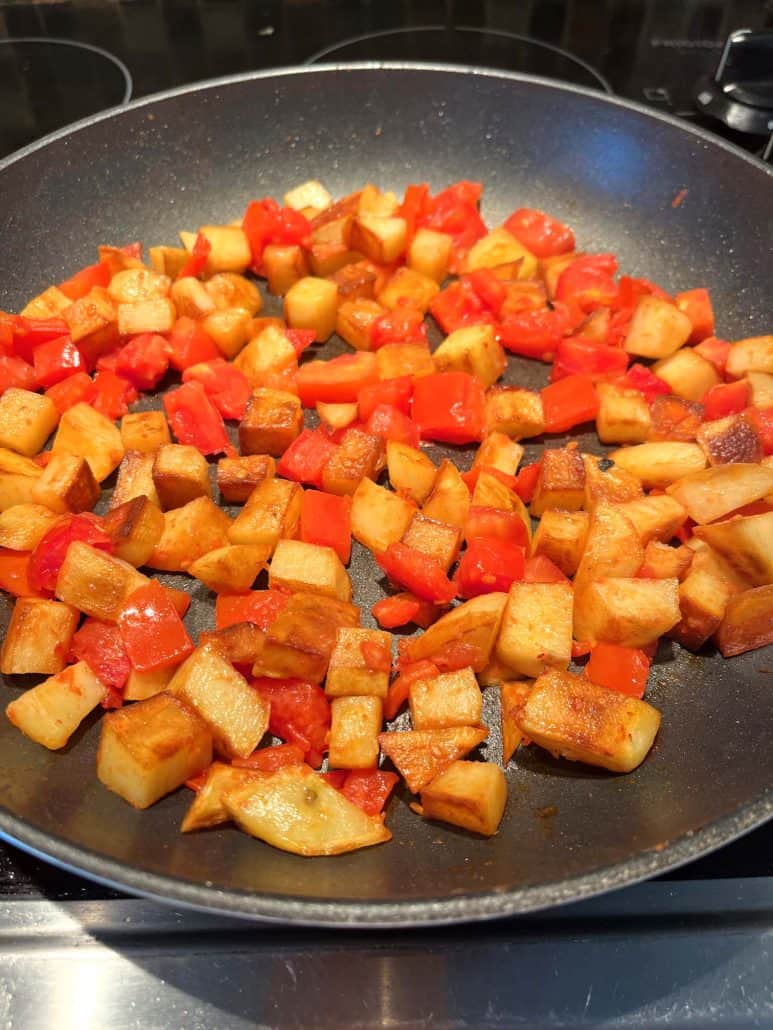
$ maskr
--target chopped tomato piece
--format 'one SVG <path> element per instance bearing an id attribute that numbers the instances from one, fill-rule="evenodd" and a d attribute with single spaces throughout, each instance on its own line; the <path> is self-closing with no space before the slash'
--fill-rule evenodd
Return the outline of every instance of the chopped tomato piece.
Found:
<path id="1" fill-rule="evenodd" d="M 233 449 L 228 438 L 222 417 L 210 400 L 200 382 L 191 381 L 164 395 L 163 403 L 170 425 L 175 436 L 180 443 L 195 446 L 205 455 L 222 452 L 233 453 Z"/>
<path id="2" fill-rule="evenodd" d="M 409 305 L 405 304 L 376 318 L 370 328 L 369 341 L 371 351 L 376 351 L 387 344 L 402 343 L 427 344 L 427 331 L 422 312 Z"/>
<path id="3" fill-rule="evenodd" d="M 139 390 L 151 390 L 156 387 L 167 371 L 169 364 L 169 344 L 165 337 L 152 333 L 144 333 L 134 337 L 117 352 L 115 360 L 115 373 L 132 383 Z"/>
<path id="4" fill-rule="evenodd" d="M 507 294 L 507 286 L 494 273 L 491 269 L 483 268 L 469 273 L 464 277 L 487 310 L 498 316 L 501 310 Z"/>
<path id="5" fill-rule="evenodd" d="M 546 433 L 562 433 L 574 427 L 593 420 L 598 413 L 599 401 L 592 379 L 587 375 L 573 374 L 553 383 L 541 391 Z"/>
<path id="6" fill-rule="evenodd" d="M 266 631 L 288 601 L 289 594 L 284 591 L 273 588 L 272 589 L 251 591 L 243 594 L 218 594 L 215 604 L 215 619 L 216 629 L 220 630 L 232 625 L 246 622 L 254 624 Z"/>
<path id="7" fill-rule="evenodd" d="M 762 409 L 751 407 L 746 410 L 746 417 L 755 430 L 760 440 L 763 452 L 766 456 L 773 453 L 773 407 Z"/>
<path id="8" fill-rule="evenodd" d="M 523 520 L 516 512 L 483 506 L 472 506 L 469 511 L 465 526 L 465 536 L 468 541 L 483 537 L 499 539 L 523 547 L 528 547 L 529 542 L 527 530 Z"/>
<path id="9" fill-rule="evenodd" d="M 420 444 L 420 435 L 419 428 L 413 420 L 397 408 L 388 404 L 379 404 L 372 412 L 366 424 L 366 430 L 370 434 L 418 448 Z"/>
<path id="10" fill-rule="evenodd" d="M 272 197 L 250 202 L 243 217 L 242 227 L 248 239 L 252 257 L 251 270 L 258 275 L 264 275 L 263 254 L 268 244 L 296 245 L 304 245 L 310 241 L 311 225 L 302 213 L 287 207 L 281 207 Z"/>
<path id="11" fill-rule="evenodd" d="M 133 592 L 123 605 L 118 620 L 118 626 L 124 646 L 134 668 L 142 673 L 179 664 L 193 651 L 194 645 L 168 593 L 162 585 L 152 579 L 148 584 Z"/>
<path id="12" fill-rule="evenodd" d="M 317 402 L 338 403 L 348 403 L 357 401 L 360 391 L 365 387 L 378 381 L 378 373 L 376 356 L 369 352 L 358 352 L 354 354 L 345 354 L 327 361 L 314 360 L 302 365 L 297 373 L 297 388 L 302 404 L 306 407 L 314 407 Z"/>
<path id="13" fill-rule="evenodd" d="M 709 389 L 703 397 L 701 402 L 704 410 L 704 420 L 708 421 L 739 413 L 749 405 L 750 388 L 747 380 L 739 380 L 731 383 L 715 385 Z"/>
<path id="14" fill-rule="evenodd" d="M 617 377 L 625 373 L 628 365 L 629 355 L 619 347 L 608 346 L 578 337 L 570 337 L 560 340 L 556 350 L 555 361 L 551 370 L 550 379 L 553 382 L 571 375 L 580 374 L 591 376 L 595 382 L 607 378 Z"/>
<path id="15" fill-rule="evenodd" d="M 297 357 L 299 358 L 305 350 L 315 342 L 317 333 L 313 330 L 293 329 L 286 328 L 283 330 L 285 335 L 294 348 Z"/>
<path id="16" fill-rule="evenodd" d="M 408 700 L 411 684 L 420 679 L 427 679 L 436 677 L 440 671 L 433 661 L 421 660 L 419 662 L 401 664 L 399 676 L 391 683 L 384 705 L 384 719 L 389 720 L 394 719 L 400 709 Z"/>
<path id="17" fill-rule="evenodd" d="M 269 732 L 289 743 L 295 744 L 304 752 L 305 760 L 315 769 L 321 764 L 323 752 L 327 749 L 327 736 L 331 720 L 329 703 L 322 688 L 317 685 L 294 679 L 276 679 L 263 677 L 251 681 L 253 685 L 270 704 Z"/>
<path id="18" fill-rule="evenodd" d="M 522 578 L 525 566 L 525 551 L 523 547 L 506 540 L 482 537 L 470 539 L 453 578 L 461 598 L 469 598 L 495 591 L 507 591 L 512 583 Z"/>
<path id="19" fill-rule="evenodd" d="M 571 228 L 539 210 L 524 208 L 519 208 L 504 222 L 504 228 L 519 240 L 519 242 L 538 258 L 542 259 L 570 252 L 575 249 L 575 239 Z"/>
<path id="20" fill-rule="evenodd" d="M 221 356 L 214 342 L 198 322 L 186 316 L 181 316 L 176 321 L 169 335 L 166 348 L 170 364 L 175 370 L 182 371 L 190 366 L 210 361 Z"/>
<path id="21" fill-rule="evenodd" d="M 413 419 L 418 425 L 423 438 L 456 444 L 462 444 L 481 440 L 485 418 L 485 402 L 484 389 L 479 379 L 464 372 L 442 372 L 420 377 L 415 382 L 412 415 Z"/>
<path id="22" fill-rule="evenodd" d="M 474 290 L 469 280 L 463 279 L 452 283 L 434 297 L 430 305 L 430 313 L 444 332 L 448 334 L 461 327 L 483 323 L 493 324 L 493 315 Z"/>
<path id="23" fill-rule="evenodd" d="M 67 378 L 77 372 L 84 371 L 84 363 L 80 352 L 69 336 L 67 335 L 39 345 L 35 350 L 33 358 L 36 385 L 40 388 L 45 389 Z"/>
<path id="24" fill-rule="evenodd" d="M 526 559 L 523 578 L 524 582 L 539 583 L 569 582 L 567 578 L 561 570 L 545 555 L 536 555 Z"/>
<path id="25" fill-rule="evenodd" d="M 313 430 L 307 428 L 290 444 L 277 464 L 277 474 L 287 479 L 320 487 L 323 471 L 333 455 L 339 449 L 325 429 L 319 427 Z"/>
<path id="26" fill-rule="evenodd" d="M 305 490 L 302 499 L 300 523 L 300 538 L 305 542 L 332 547 L 345 565 L 349 563 L 351 552 L 351 499 L 347 496 L 339 496 L 316 490 Z"/>
<path id="27" fill-rule="evenodd" d="M 69 326 L 62 318 L 35 319 L 18 316 L 12 316 L 13 345 L 14 353 L 28 363 L 32 364 L 35 349 L 40 345 L 50 341 L 69 334 Z"/>
<path id="28" fill-rule="evenodd" d="M 436 606 L 409 593 L 403 592 L 380 600 L 373 605 L 372 614 L 382 628 L 391 629 L 413 623 L 425 629 L 436 620 L 439 613 Z"/>
<path id="29" fill-rule="evenodd" d="M 526 465 L 518 472 L 515 478 L 514 490 L 525 504 L 530 503 L 535 493 L 541 469 L 541 461 Z"/>
<path id="30" fill-rule="evenodd" d="M 107 623 L 88 617 L 72 638 L 70 650 L 75 660 L 84 661 L 101 682 L 117 691 L 123 691 L 131 671 L 132 665 L 124 645 L 120 630 L 115 624 Z"/>
<path id="31" fill-rule="evenodd" d="M 390 544 L 385 551 L 375 556 L 378 563 L 392 581 L 404 587 L 421 599 L 437 604 L 447 604 L 454 598 L 456 591 L 454 586 L 448 578 L 438 560 L 398 541 Z"/>
<path id="32" fill-rule="evenodd" d="M 712 362 L 723 377 L 726 372 L 726 366 L 731 347 L 730 343 L 712 336 L 708 336 L 695 346 L 695 352 L 706 359 Z"/>
<path id="33" fill-rule="evenodd" d="M 32 365 L 20 357 L 12 355 L 2 354 L 0 358 L 0 395 L 11 387 L 31 390 L 35 388 L 36 382 L 35 370 Z"/>
<path id="34" fill-rule="evenodd" d="M 137 391 L 132 384 L 107 368 L 99 368 L 94 376 L 94 394 L 90 402 L 94 408 L 106 417 L 112 420 L 116 420 L 126 414 L 130 404 L 137 400 L 138 396 Z"/>
<path id="35" fill-rule="evenodd" d="M 642 698 L 646 688 L 650 667 L 650 659 L 642 650 L 609 643 L 598 643 L 591 649 L 590 658 L 585 668 L 585 676 L 598 685 L 638 698 Z"/>
<path id="36" fill-rule="evenodd" d="M 620 379 L 620 383 L 623 387 L 637 390 L 645 395 L 647 401 L 651 404 L 656 397 L 661 394 L 665 395 L 672 393 L 670 385 L 645 366 L 635 362 Z"/>
<path id="37" fill-rule="evenodd" d="M 613 278 L 617 270 L 617 262 L 614 256 L 610 254 L 580 256 L 561 272 L 556 287 L 556 299 L 585 314 L 599 307 L 611 306 L 618 297 L 618 287 Z"/>
<path id="38" fill-rule="evenodd" d="M 571 321 L 564 305 L 557 305 L 553 308 L 542 308 L 506 315 L 498 329 L 498 334 L 501 344 L 512 353 L 548 362 L 555 355 L 562 340 L 571 327 Z"/>
<path id="39" fill-rule="evenodd" d="M 702 405 L 674 395 L 657 395 L 651 406 L 652 425 L 650 433 L 650 440 L 665 440 L 688 441 L 694 440 L 700 428 L 703 412 Z"/>
<path id="40" fill-rule="evenodd" d="M 96 393 L 96 388 L 91 377 L 84 372 L 78 372 L 73 375 L 49 388 L 45 393 L 53 401 L 61 415 L 79 402 L 91 403 Z"/>
<path id="41" fill-rule="evenodd" d="M 453 238 L 453 253 L 450 270 L 457 273 L 462 266 L 464 258 L 473 244 L 486 235 L 487 229 L 479 214 L 478 207 L 482 190 L 481 184 L 467 181 L 462 181 L 447 188 L 429 201 L 428 213 L 422 221 L 424 226 L 449 235 Z"/>
<path id="42" fill-rule="evenodd" d="M 397 213 L 401 217 L 407 222 L 407 236 L 409 243 L 415 234 L 417 228 L 426 217 L 428 213 L 429 203 L 429 186 L 425 183 L 420 184 L 413 184 L 406 187 L 403 201 Z"/>
<path id="43" fill-rule="evenodd" d="M 236 767 L 254 769 L 261 771 L 270 772 L 289 766 L 304 764 L 305 753 L 296 743 L 286 743 L 284 744 L 261 748 L 256 750 L 249 756 L 245 758 L 233 758 L 231 764 Z"/>
<path id="44" fill-rule="evenodd" d="M 516 481 L 516 477 L 505 473 L 492 466 L 476 465 L 467 472 L 460 475 L 467 486 L 471 494 L 474 492 L 480 473 L 485 473 L 497 479 L 510 489 L 515 489 Z"/>
<path id="45" fill-rule="evenodd" d="M 212 402 L 224 419 L 243 419 L 247 404 L 252 392 L 252 386 L 246 376 L 236 367 L 222 358 L 216 358 L 205 362 L 187 367 L 183 372 L 182 379 L 184 383 L 193 380 L 200 382 Z"/>
<path id="46" fill-rule="evenodd" d="M 17 597 L 29 597 L 38 595 L 38 590 L 32 586 L 29 580 L 29 574 L 30 552 L 21 552 L 0 548 L 0 589 Z"/>
<path id="47" fill-rule="evenodd" d="M 689 318 L 692 325 L 692 332 L 688 340 L 688 344 L 696 344 L 714 335 L 715 319 L 709 291 L 704 288 L 696 288 L 676 295 L 675 302 L 678 308 Z"/>
<path id="48" fill-rule="evenodd" d="M 369 815 L 374 816 L 380 814 L 399 779 L 396 773 L 375 769 L 373 770 L 353 770 L 349 771 L 340 789 L 342 794 L 350 801 Z"/>
<path id="49" fill-rule="evenodd" d="M 403 376 L 396 378 L 379 381 L 364 387 L 360 391 L 357 399 L 359 408 L 359 416 L 361 420 L 366 421 L 378 406 L 384 404 L 391 405 L 408 415 L 410 408 L 411 400 L 413 393 L 413 380 L 411 376 Z"/>

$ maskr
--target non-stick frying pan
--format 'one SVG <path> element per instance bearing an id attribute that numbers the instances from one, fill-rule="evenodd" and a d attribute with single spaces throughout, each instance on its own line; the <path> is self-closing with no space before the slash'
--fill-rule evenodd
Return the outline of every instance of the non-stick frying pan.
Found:
<path id="1" fill-rule="evenodd" d="M 654 278 L 668 289 L 709 286 L 719 313 L 718 333 L 731 339 L 771 330 L 771 244 L 773 240 L 773 176 L 765 166 L 713 137 L 629 103 L 542 80 L 456 68 L 417 66 L 347 66 L 258 74 L 177 90 L 83 122 L 0 164 L 0 307 L 15 310 L 30 296 L 91 260 L 97 242 L 173 242 L 177 229 L 236 218 L 249 198 L 275 193 L 315 176 L 339 196 L 369 180 L 400 191 L 408 182 L 427 180 L 435 188 L 464 177 L 485 182 L 485 218 L 494 225 L 517 206 L 540 207 L 571 223 L 583 250 L 615 250 L 625 271 Z M 281 853 L 230 829 L 184 836 L 177 829 L 190 795 L 181 791 L 142 813 L 101 788 L 93 773 L 98 722 L 87 724 L 63 754 L 49 754 L 0 720 L 0 831 L 5 838 L 66 867 L 132 891 L 243 916 L 329 925 L 399 925 L 456 921 L 530 911 L 621 886 L 676 866 L 731 840 L 773 815 L 773 656 L 767 648 L 726 662 L 708 651 L 696 657 L 666 645 L 657 656 L 649 698 L 663 713 L 663 728 L 648 761 L 631 776 L 614 776 L 523 748 L 509 772 L 509 805 L 499 835 L 486 841 L 416 817 L 399 796 L 388 811 L 395 842 L 347 856 L 309 860 Z M 358 597 L 368 608 L 382 588 L 372 564 L 359 552 L 351 567 Z M 508 379 L 539 386 L 544 369 L 513 361 Z M 193 621 L 202 625 L 207 596 L 194 587 Z M 18 685 L 0 686 L 3 705 L 17 693 Z"/>

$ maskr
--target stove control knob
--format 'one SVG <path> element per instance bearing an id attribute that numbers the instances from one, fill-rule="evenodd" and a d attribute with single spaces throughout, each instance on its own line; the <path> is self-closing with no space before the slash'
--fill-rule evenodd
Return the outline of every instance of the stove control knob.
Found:
<path id="1" fill-rule="evenodd" d="M 719 63 L 713 76 L 699 81 L 694 96 L 699 110 L 717 119 L 733 130 L 756 135 L 767 135 L 773 132 L 773 31 L 743 29 L 731 33 L 725 43 Z"/>

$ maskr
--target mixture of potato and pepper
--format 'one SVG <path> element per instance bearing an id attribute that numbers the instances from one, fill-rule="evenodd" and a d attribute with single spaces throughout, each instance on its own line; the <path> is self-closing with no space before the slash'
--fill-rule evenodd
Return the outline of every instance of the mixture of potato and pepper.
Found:
<path id="1" fill-rule="evenodd" d="M 433 196 L 425 184 L 409 186 L 402 199 L 369 185 L 337 202 L 312 180 L 275 199 L 253 200 L 237 222 L 180 233 L 182 247 L 101 247 L 98 262 L 32 299 L 19 315 L 0 313 L 0 587 L 15 599 L 0 657 L 2 674 L 46 677 L 10 702 L 6 715 L 31 741 L 60 750 L 89 713 L 103 707 L 96 773 L 105 787 L 142 809 L 185 784 L 195 793 L 181 828 L 186 832 L 231 821 L 263 841 L 301 855 L 335 854 L 390 840 L 383 809 L 401 776 L 419 814 L 486 835 L 496 833 L 507 803 L 506 769 L 519 747 L 538 746 L 558 757 L 628 774 L 646 759 L 658 732 L 661 714 L 644 699 L 655 649 L 664 635 L 693 651 L 713 645 L 727 658 L 773 642 L 773 335 L 727 342 L 716 337 L 711 299 L 702 287 L 671 296 L 649 280 L 619 275 L 614 255 L 579 252 L 571 228 L 540 212 L 521 208 L 492 231 L 481 220 L 479 184 L 462 181 Z M 390 584 L 368 614 L 382 628 L 364 628 L 348 572 L 353 540 L 373 554 L 373 576 Z M 186 573 L 213 602 L 211 626 L 194 641 L 185 622 L 191 592 L 170 587 L 165 573 Z M 542 390 L 499 384 L 511 353 L 545 363 L 550 373 Z M 483 720 L 483 689 L 499 693 L 503 752 L 499 763 L 474 752 L 489 736 Z M 569 431 L 593 423 L 608 457 L 583 452 Z M 283 301 L 283 318 L 263 316 L 258 278 Z M 349 350 L 327 361 L 313 358 L 314 347 L 336 334 Z M 426 444 L 457 445 L 460 460 L 433 460 Z M 523 463 L 528 438 L 542 440 L 538 460 Z M 430 348 L 429 327 L 443 339 Z"/>

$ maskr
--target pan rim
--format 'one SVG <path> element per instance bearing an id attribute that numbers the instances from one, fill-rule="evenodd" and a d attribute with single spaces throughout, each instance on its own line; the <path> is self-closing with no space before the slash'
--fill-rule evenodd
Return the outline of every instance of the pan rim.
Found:
<path id="1" fill-rule="evenodd" d="M 106 886 L 170 904 L 181 904 L 204 912 L 275 924 L 288 923 L 308 927 L 393 929 L 456 924 L 524 915 L 628 886 L 683 865 L 721 847 L 773 817 L 773 786 L 735 811 L 669 842 L 662 851 L 650 850 L 581 875 L 549 884 L 417 900 L 375 901 L 307 899 L 218 888 L 144 870 L 71 843 L 33 825 L 0 806 L 0 838 L 63 869 L 87 877 Z M 773 167 L 708 131 L 635 102 L 547 78 L 471 66 L 410 62 L 358 62 L 280 67 L 215 78 L 152 94 L 87 117 L 56 131 L 0 160 L 0 173 L 39 150 L 110 118 L 177 97 L 257 80 L 348 72 L 427 72 L 512 81 L 583 96 L 632 111 L 668 125 L 730 153 L 773 179 Z"/>

